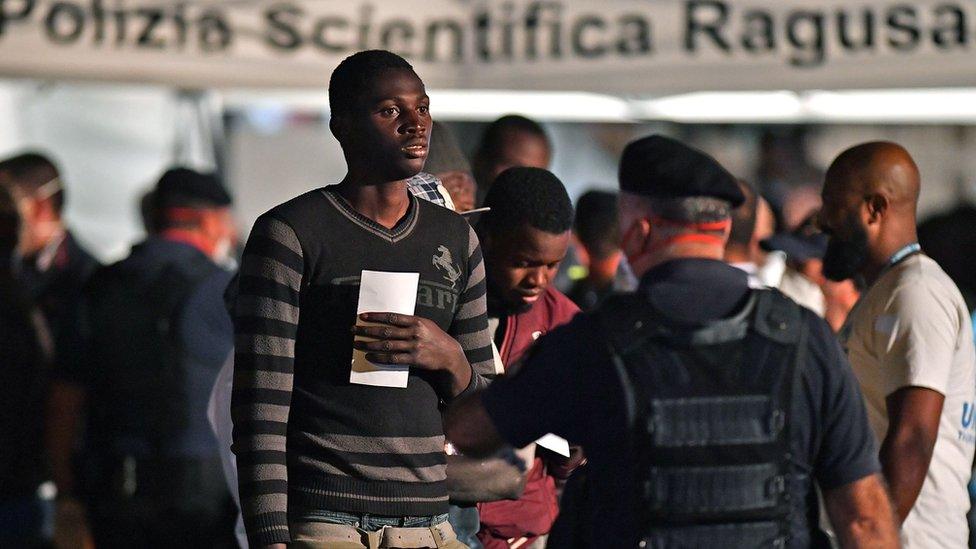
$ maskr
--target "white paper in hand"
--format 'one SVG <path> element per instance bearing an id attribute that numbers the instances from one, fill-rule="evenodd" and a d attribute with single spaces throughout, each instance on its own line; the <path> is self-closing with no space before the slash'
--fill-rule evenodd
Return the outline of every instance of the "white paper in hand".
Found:
<path id="1" fill-rule="evenodd" d="M 570 448 L 567 440 L 551 433 L 545 435 L 536 441 L 536 444 L 563 456 L 568 458 L 570 455 Z"/>
<path id="2" fill-rule="evenodd" d="M 419 273 L 381 272 L 362 270 L 357 314 L 372 312 L 390 312 L 414 316 L 419 282 Z M 403 388 L 407 387 L 409 372 L 409 365 L 389 365 L 372 363 L 366 359 L 362 351 L 354 350 L 350 374 L 350 382 L 356 384 Z M 357 318 L 357 325 L 368 324 Z"/>

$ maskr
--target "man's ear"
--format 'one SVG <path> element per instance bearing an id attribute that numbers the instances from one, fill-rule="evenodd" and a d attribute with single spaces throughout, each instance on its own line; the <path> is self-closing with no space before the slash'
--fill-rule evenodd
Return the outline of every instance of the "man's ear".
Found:
<path id="1" fill-rule="evenodd" d="M 350 133 L 347 120 L 341 116 L 333 115 L 330 119 L 329 126 L 332 133 L 340 144 L 345 142 Z"/>
<path id="2" fill-rule="evenodd" d="M 628 259 L 639 257 L 650 246 L 650 239 L 653 229 L 651 224 L 647 218 L 637 218 L 623 234 L 621 240 L 621 249 Z"/>
<path id="3" fill-rule="evenodd" d="M 865 202 L 867 213 L 867 223 L 877 223 L 885 215 L 890 204 L 888 198 L 882 194 L 878 193 L 870 194 L 865 200 Z"/>

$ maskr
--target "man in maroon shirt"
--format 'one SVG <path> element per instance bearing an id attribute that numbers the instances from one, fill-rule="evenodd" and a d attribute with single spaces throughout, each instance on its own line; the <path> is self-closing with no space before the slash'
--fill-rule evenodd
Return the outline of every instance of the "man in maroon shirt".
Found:
<path id="1" fill-rule="evenodd" d="M 559 265 L 566 254 L 573 218 L 572 204 L 562 183 L 551 172 L 538 168 L 511 168 L 498 175 L 484 202 L 492 210 L 481 219 L 478 229 L 485 255 L 488 289 L 488 316 L 500 360 L 496 360 L 496 370 L 500 375 L 513 366 L 540 336 L 569 321 L 580 309 L 551 285 Z M 478 504 L 482 525 L 478 537 L 486 549 L 507 549 L 511 547 L 530 547 L 539 536 L 548 533 L 558 513 L 555 478 L 566 478 L 579 463 L 581 456 L 576 453 L 570 460 L 537 446 L 534 460 L 529 466 L 525 489 L 519 500 L 504 500 Z"/>

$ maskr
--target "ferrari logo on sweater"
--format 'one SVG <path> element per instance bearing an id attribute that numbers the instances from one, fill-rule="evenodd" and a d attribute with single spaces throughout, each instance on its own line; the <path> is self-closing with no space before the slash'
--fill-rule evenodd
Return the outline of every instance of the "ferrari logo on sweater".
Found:
<path id="1" fill-rule="evenodd" d="M 435 254 L 432 259 L 433 265 L 444 272 L 443 277 L 451 284 L 452 290 L 456 285 L 462 275 L 459 268 L 454 263 L 452 255 L 447 247 L 442 245 L 438 247 L 439 255 Z"/>

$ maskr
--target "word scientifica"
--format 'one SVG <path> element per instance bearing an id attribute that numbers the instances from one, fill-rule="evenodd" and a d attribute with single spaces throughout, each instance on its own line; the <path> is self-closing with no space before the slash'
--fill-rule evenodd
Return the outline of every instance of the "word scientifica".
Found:
<path id="1" fill-rule="evenodd" d="M 976 42 L 976 4 L 972 0 L 912 5 L 891 0 L 853 6 L 839 4 L 820 9 L 814 1 L 808 7 L 794 8 L 772 1 L 753 3 L 728 0 L 691 0 L 667 2 L 594 2 L 589 5 L 568 1 L 506 1 L 477 4 L 443 2 L 444 11 L 428 2 L 411 11 L 406 3 L 281 1 L 235 5 L 203 3 L 134 3 L 99 1 L 0 0 L 0 40 L 18 27 L 34 24 L 52 44 L 181 51 L 228 52 L 243 42 L 255 42 L 273 52 L 286 53 L 311 50 L 336 57 L 369 47 L 387 49 L 426 63 L 493 62 L 576 59 L 635 58 L 653 56 L 656 51 L 677 52 L 688 56 L 711 55 L 781 59 L 794 67 L 817 67 L 827 62 L 830 56 L 883 51 L 907 53 L 923 49 L 966 50 Z"/>

